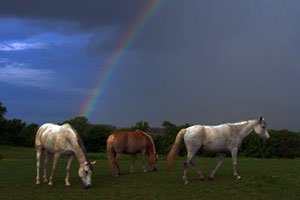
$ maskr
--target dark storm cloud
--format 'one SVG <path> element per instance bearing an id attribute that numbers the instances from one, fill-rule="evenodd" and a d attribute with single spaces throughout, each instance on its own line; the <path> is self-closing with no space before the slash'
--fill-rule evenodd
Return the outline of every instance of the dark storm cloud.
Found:
<path id="1" fill-rule="evenodd" d="M 63 21 L 71 21 L 78 22 L 81 26 L 81 28 L 86 29 L 101 26 L 106 26 L 126 24 L 136 17 L 138 11 L 145 6 L 146 0 L 131 0 L 127 1 L 121 0 L 113 0 L 115 1 L 107 0 L 90 0 L 86 1 L 78 0 L 54 0 L 50 1 L 46 0 L 29 0 L 25 1 L 19 0 L 3 0 L 0 4 L 0 15 L 3 17 L 14 17 L 35 19 L 39 19 Z"/>
<path id="2" fill-rule="evenodd" d="M 142 10 L 151 2 L 147 0 L 131 0 L 127 1 L 121 0 L 91 0 L 87 1 L 75 0 L 55 0 L 51 1 L 45 0 L 38 1 L 34 0 L 25 1 L 15 0 L 5 0 L 0 2 L 0 17 L 8 18 L 11 17 L 28 20 L 23 23 L 33 27 L 39 27 L 49 31 L 58 31 L 67 34 L 71 34 L 81 32 L 87 32 L 91 33 L 87 47 L 87 53 L 94 56 L 99 54 L 99 52 L 108 53 L 112 51 L 115 47 L 116 43 L 121 36 L 132 23 L 140 15 Z M 22 38 L 19 34 L 17 38 Z M 114 40 L 110 38 L 117 38 Z"/>

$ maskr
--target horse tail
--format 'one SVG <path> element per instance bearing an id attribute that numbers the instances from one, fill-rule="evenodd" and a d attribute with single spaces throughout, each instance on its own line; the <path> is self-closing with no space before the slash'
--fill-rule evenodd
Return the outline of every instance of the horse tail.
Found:
<path id="1" fill-rule="evenodd" d="M 115 166 L 114 161 L 115 153 L 113 147 L 112 142 L 114 138 L 114 136 L 112 135 L 110 135 L 107 140 L 107 145 L 106 152 L 109 165 L 110 168 L 113 174 L 114 174 Z"/>
<path id="2" fill-rule="evenodd" d="M 172 167 L 176 158 L 179 153 L 181 146 L 181 145 L 183 141 L 183 135 L 185 134 L 186 130 L 187 129 L 181 129 L 177 135 L 174 143 L 169 153 L 168 154 L 166 162 L 164 166 L 164 167 L 166 170 L 170 170 Z"/>
<path id="3" fill-rule="evenodd" d="M 40 147 L 42 146 L 41 143 L 40 137 L 42 133 L 46 129 L 46 125 L 48 124 L 43 124 L 45 125 L 40 126 L 35 129 L 36 134 L 35 135 L 35 147 Z"/>

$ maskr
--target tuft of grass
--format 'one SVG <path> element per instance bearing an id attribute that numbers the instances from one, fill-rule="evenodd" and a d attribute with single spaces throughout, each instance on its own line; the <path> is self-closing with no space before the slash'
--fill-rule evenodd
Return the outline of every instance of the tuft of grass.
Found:
<path id="1" fill-rule="evenodd" d="M 92 179 L 92 188 L 88 190 L 84 190 L 81 182 L 77 174 L 78 168 L 78 163 L 75 158 L 72 163 L 70 176 L 71 188 L 67 190 L 64 185 L 65 169 L 67 160 L 63 158 L 58 161 L 58 168 L 54 178 L 54 185 L 51 189 L 46 185 L 42 185 L 36 189 L 35 185 L 36 167 L 35 150 L 30 148 L 10 147 L 6 147 L 0 146 L 0 153 L 4 158 L 0 162 L 0 193 L 1 199 L 118 199 L 176 199 L 273 199 L 299 199 L 300 177 L 300 159 L 260 159 L 238 158 L 238 163 L 239 173 L 243 179 L 239 181 L 234 181 L 233 174 L 230 158 L 226 158 L 222 166 L 217 173 L 213 181 L 208 181 L 207 177 L 217 164 L 217 158 L 209 158 L 197 157 L 197 165 L 201 170 L 206 178 L 202 183 L 198 178 L 192 166 L 188 167 L 188 173 L 189 185 L 183 185 L 182 178 L 184 157 L 179 157 L 173 169 L 169 173 L 161 169 L 165 161 L 165 156 L 159 156 L 159 172 L 151 172 L 147 164 L 148 173 L 142 173 L 140 155 L 136 161 L 135 166 L 136 173 L 133 174 L 129 173 L 131 156 L 122 156 L 119 163 L 123 175 L 116 178 L 112 177 L 106 158 L 104 153 L 94 154 L 96 153 L 89 154 L 89 159 L 98 161 L 94 166 L 94 171 Z M 50 162 L 48 173 L 50 175 L 51 164 Z"/>

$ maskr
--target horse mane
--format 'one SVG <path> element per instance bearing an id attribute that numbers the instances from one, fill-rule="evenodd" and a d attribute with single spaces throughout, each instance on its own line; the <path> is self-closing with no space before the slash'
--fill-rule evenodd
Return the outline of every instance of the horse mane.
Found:
<path id="1" fill-rule="evenodd" d="M 229 124 L 236 125 L 240 125 L 249 123 L 251 121 L 259 121 L 259 119 L 251 119 L 249 120 L 245 120 L 232 123 L 227 123 Z"/>
<path id="2" fill-rule="evenodd" d="M 142 131 L 141 132 L 146 136 L 146 138 L 147 136 L 150 141 L 152 145 L 153 151 L 155 154 L 156 152 L 155 145 L 153 140 L 152 137 L 148 134 Z"/>
<path id="3" fill-rule="evenodd" d="M 86 150 L 83 142 L 78 133 L 70 124 L 66 123 L 67 124 L 63 124 L 63 126 L 68 126 L 66 127 L 73 129 L 71 130 L 75 133 L 77 140 L 77 142 L 80 148 L 84 154 L 85 157 L 88 162 L 88 158 Z"/>

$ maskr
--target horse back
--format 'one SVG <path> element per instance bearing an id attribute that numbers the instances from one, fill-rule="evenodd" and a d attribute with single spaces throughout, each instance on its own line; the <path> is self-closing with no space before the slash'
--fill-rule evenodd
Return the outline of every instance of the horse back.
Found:
<path id="1" fill-rule="evenodd" d="M 215 152 L 224 152 L 228 151 L 228 143 L 229 139 L 228 136 L 230 133 L 230 129 L 227 125 L 211 126 L 200 125 L 197 125 L 187 128 L 187 132 L 185 136 L 185 140 L 187 143 L 195 145 L 201 147 L 204 151 Z"/>
<path id="2" fill-rule="evenodd" d="M 72 140 L 70 139 L 76 140 L 76 135 L 72 130 L 71 126 L 67 124 L 65 124 L 61 126 L 54 124 L 47 123 L 47 124 L 42 125 L 38 130 L 36 135 L 36 139 L 35 143 L 36 147 L 41 146 L 48 151 L 53 153 L 57 151 L 66 151 L 64 152 L 72 151 L 72 148 L 70 143 Z"/>
<path id="3" fill-rule="evenodd" d="M 129 132 L 117 131 L 113 133 L 112 133 L 110 137 L 108 138 L 108 142 L 110 143 L 113 148 L 115 152 L 119 153 L 132 154 L 140 152 L 145 149 L 146 149 L 147 145 L 147 139 L 145 135 L 141 131 Z"/>

